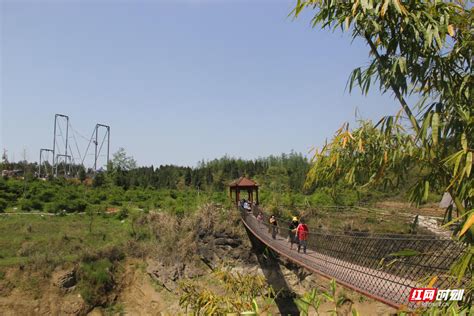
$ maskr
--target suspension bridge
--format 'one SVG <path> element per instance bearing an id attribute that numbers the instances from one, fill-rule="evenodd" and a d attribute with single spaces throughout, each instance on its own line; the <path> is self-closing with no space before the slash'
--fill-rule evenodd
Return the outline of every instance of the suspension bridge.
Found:
<path id="1" fill-rule="evenodd" d="M 289 222 L 279 218 L 279 232 L 274 240 L 271 235 L 268 215 L 263 213 L 263 220 L 257 220 L 258 207 L 254 207 L 252 212 L 240 209 L 243 223 L 249 232 L 267 247 L 301 267 L 315 273 L 331 279 L 335 279 L 337 283 L 395 308 L 405 308 L 412 309 L 418 306 L 408 300 L 411 288 L 424 287 L 436 276 L 435 282 L 430 286 L 442 289 L 455 288 L 464 288 L 468 281 L 468 277 L 461 281 L 461 285 L 456 284 L 456 279 L 449 272 L 452 265 L 465 251 L 464 245 L 449 238 L 428 235 L 372 234 L 356 232 L 324 233 L 310 228 L 308 240 L 308 250 L 306 254 L 298 253 L 295 249 L 291 250 L 287 240 Z M 402 257 L 396 253 L 406 253 Z"/>

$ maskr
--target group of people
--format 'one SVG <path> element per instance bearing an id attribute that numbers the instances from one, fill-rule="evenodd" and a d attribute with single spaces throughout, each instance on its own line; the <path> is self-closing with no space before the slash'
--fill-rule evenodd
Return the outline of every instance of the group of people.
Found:
<path id="1" fill-rule="evenodd" d="M 240 207 L 247 211 L 247 212 L 251 212 L 252 210 L 252 203 L 244 199 L 240 201 Z"/>
<path id="2" fill-rule="evenodd" d="M 303 253 L 307 254 L 306 253 L 307 249 L 307 242 L 309 231 L 309 229 L 302 218 L 299 220 L 295 215 L 289 225 L 288 234 L 288 241 L 290 244 L 290 249 L 293 249 L 293 244 L 297 244 L 297 248 L 298 254 L 300 251 L 303 247 Z"/>
<path id="3" fill-rule="evenodd" d="M 290 249 L 293 249 L 293 245 L 296 244 L 298 253 L 302 250 L 304 254 L 306 254 L 307 248 L 307 241 L 309 232 L 309 228 L 305 223 L 303 218 L 299 220 L 295 215 L 289 225 L 288 234 L 288 241 L 290 244 Z M 279 228 L 277 220 L 274 214 L 269 219 L 269 231 L 271 234 L 273 239 L 275 239 Z M 263 220 L 263 212 L 258 212 L 257 219 L 260 225 Z"/>

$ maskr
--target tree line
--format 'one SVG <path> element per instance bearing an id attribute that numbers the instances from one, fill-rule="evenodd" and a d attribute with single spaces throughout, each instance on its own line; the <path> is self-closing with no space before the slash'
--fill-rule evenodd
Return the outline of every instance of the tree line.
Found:
<path id="1" fill-rule="evenodd" d="M 136 187 L 162 189 L 176 189 L 191 188 L 202 190 L 220 191 L 225 190 L 229 182 L 241 176 L 245 176 L 255 179 L 261 184 L 265 183 L 277 185 L 277 183 L 282 186 L 282 190 L 296 192 L 302 191 L 310 165 L 309 160 L 300 153 L 292 152 L 288 154 L 275 155 L 249 160 L 225 156 L 221 158 L 208 161 L 201 160 L 196 167 L 190 167 L 173 165 L 145 166 L 137 166 L 132 157 L 127 157 L 122 147 L 113 157 L 106 171 L 100 173 L 94 176 L 91 172 L 80 166 L 71 166 L 76 171 L 70 175 L 83 181 L 88 177 L 95 177 L 95 186 L 101 186 L 107 180 L 117 186 L 127 189 Z M 36 162 L 23 161 L 12 163 L 4 156 L 0 165 L 0 170 L 21 170 L 25 177 L 35 177 L 38 167 Z M 60 170 L 65 169 L 60 166 Z"/>

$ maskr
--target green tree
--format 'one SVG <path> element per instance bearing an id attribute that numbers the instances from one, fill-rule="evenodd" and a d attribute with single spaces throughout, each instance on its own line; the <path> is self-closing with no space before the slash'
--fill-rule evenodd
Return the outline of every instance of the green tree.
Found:
<path id="1" fill-rule="evenodd" d="M 83 168 L 81 168 L 79 172 L 79 179 L 81 182 L 81 183 L 85 181 L 87 176 L 86 175 L 85 169 Z"/>
<path id="2" fill-rule="evenodd" d="M 474 16 L 465 1 L 452 1 L 351 0 L 347 1 L 314 0 L 298 1 L 293 12 L 297 17 L 304 8 L 314 8 L 313 26 L 332 29 L 340 28 L 351 33 L 354 39 L 364 41 L 369 49 L 370 59 L 368 66 L 356 68 L 350 76 L 348 84 L 350 90 L 359 85 L 363 93 L 367 93 L 372 83 L 377 82 L 382 92 L 392 91 L 401 106 L 401 112 L 394 116 L 385 117 L 375 126 L 364 124 L 352 131 L 346 126 L 339 130 L 331 142 L 315 153 L 308 182 L 344 180 L 355 185 L 371 185 L 380 181 L 403 175 L 409 165 L 416 165 L 420 171 L 412 191 L 411 200 L 418 203 L 426 199 L 430 188 L 437 187 L 450 193 L 465 223 L 459 233 L 473 246 L 473 202 L 474 198 L 473 179 L 471 172 L 473 162 L 474 110 L 472 94 L 474 90 L 473 61 L 472 54 L 474 43 L 472 28 Z M 472 251 L 467 251 L 472 254 L 457 272 L 461 274 L 473 268 Z M 406 99 L 409 94 L 419 99 L 418 103 L 410 106 Z"/>
<path id="3" fill-rule="evenodd" d="M 131 156 L 127 156 L 125 149 L 121 147 L 118 151 L 113 154 L 113 157 L 111 161 L 113 169 L 118 169 L 127 171 L 130 170 L 135 169 L 137 168 L 137 164 L 133 157 Z"/>
<path id="4" fill-rule="evenodd" d="M 99 172 L 94 176 L 92 184 L 94 188 L 95 187 L 102 187 L 105 183 L 105 176 L 103 172 Z"/>
<path id="5" fill-rule="evenodd" d="M 392 166 L 389 162 L 407 160 L 416 163 L 423 169 L 430 171 L 416 182 L 411 199 L 416 202 L 423 200 L 429 187 L 438 186 L 449 192 L 462 215 L 472 207 L 474 194 L 471 172 L 472 167 L 474 124 L 474 108 L 471 94 L 474 88 L 472 65 L 473 33 L 471 27 L 474 19 L 471 11 L 463 2 L 401 1 L 343 1 L 310 0 L 299 1 L 294 11 L 296 17 L 306 6 L 315 9 L 313 25 L 321 24 L 323 28 L 340 28 L 351 32 L 353 38 L 365 41 L 370 50 L 371 61 L 367 67 L 356 68 L 350 76 L 349 89 L 357 85 L 367 94 L 373 80 L 379 82 L 381 91 L 392 91 L 399 102 L 411 128 L 409 135 L 392 150 L 390 146 L 393 139 L 399 136 L 404 123 L 399 121 L 400 116 L 383 118 L 379 125 L 387 137 L 382 139 L 377 149 L 383 156 L 378 162 L 379 176 Z M 351 138 L 346 128 L 346 138 L 342 134 L 315 156 L 316 160 L 327 154 L 327 150 L 336 151 L 341 149 L 334 144 L 341 140 L 344 147 Z M 419 103 L 410 107 L 405 98 L 410 94 L 420 97 Z M 361 164 L 355 167 L 366 168 Z"/>
<path id="6" fill-rule="evenodd" d="M 2 160 L 0 167 L 0 169 L 4 170 L 8 169 L 9 165 L 8 157 L 7 152 L 7 150 L 5 149 L 3 149 Z"/>

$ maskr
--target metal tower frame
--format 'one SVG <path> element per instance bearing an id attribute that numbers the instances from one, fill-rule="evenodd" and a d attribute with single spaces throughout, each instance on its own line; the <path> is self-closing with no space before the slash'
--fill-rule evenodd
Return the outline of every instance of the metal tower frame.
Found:
<path id="1" fill-rule="evenodd" d="M 107 137 L 107 169 L 110 161 L 110 155 L 109 157 L 110 151 L 110 126 L 98 123 L 97 123 L 95 127 L 95 138 L 94 143 L 95 147 L 94 160 L 94 172 L 97 172 L 97 162 L 102 146 L 98 149 L 98 133 L 100 128 L 105 128 L 105 132 L 104 139 L 106 135 Z"/>
<path id="2" fill-rule="evenodd" d="M 60 162 L 60 158 L 63 157 L 65 175 L 70 174 L 72 169 L 72 164 L 74 159 L 72 150 L 69 145 L 69 139 L 70 117 L 67 115 L 56 113 L 54 120 L 54 126 L 53 145 L 52 149 L 44 148 L 40 148 L 40 154 L 38 170 L 38 176 L 41 177 L 43 161 L 43 156 L 44 152 L 52 152 L 52 173 L 56 178 L 58 175 L 58 169 Z M 97 172 L 97 163 L 105 141 L 107 141 L 107 168 L 110 162 L 110 126 L 98 123 L 95 126 L 85 153 L 81 158 L 74 132 L 77 133 L 71 128 L 73 133 L 72 137 L 76 143 L 76 146 L 78 150 L 81 165 L 84 166 L 84 159 L 86 158 L 88 150 L 92 142 L 95 144 L 94 163 L 94 172 Z M 62 150 L 63 147 L 58 143 L 58 128 L 61 136 L 64 141 L 64 153 Z M 65 131 L 65 136 L 61 127 L 60 120 L 65 120 L 66 124 Z M 104 130 L 103 138 L 99 148 L 99 131 Z M 85 137 L 79 134 L 80 136 Z"/>
<path id="3" fill-rule="evenodd" d="M 58 159 L 59 157 L 63 157 L 66 159 L 64 160 L 65 166 L 65 175 L 69 175 L 71 171 L 71 159 L 72 159 L 70 155 L 62 154 L 57 154 L 56 157 L 55 174 L 57 177 L 58 173 L 58 164 L 59 166 Z M 68 159 L 69 161 L 69 169 L 67 169 L 68 167 Z"/>
<path id="4" fill-rule="evenodd" d="M 43 153 L 44 152 L 52 152 L 53 154 L 53 168 L 52 172 L 54 169 L 54 151 L 51 149 L 41 148 L 40 150 L 40 154 L 38 170 L 38 177 L 41 177 L 41 168 L 43 160 L 42 161 Z"/>
<path id="5" fill-rule="evenodd" d="M 55 170 L 55 176 L 57 176 L 57 157 L 62 155 L 67 156 L 68 146 L 68 140 L 69 134 L 68 136 L 69 130 L 69 116 L 61 114 L 55 114 L 54 127 L 53 148 L 53 166 Z M 56 154 L 56 140 L 57 132 L 58 118 L 62 118 L 66 119 L 66 130 L 65 145 L 65 149 L 64 154 L 60 155 Z"/>

